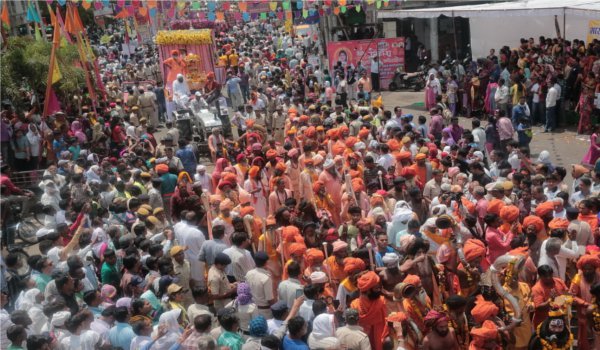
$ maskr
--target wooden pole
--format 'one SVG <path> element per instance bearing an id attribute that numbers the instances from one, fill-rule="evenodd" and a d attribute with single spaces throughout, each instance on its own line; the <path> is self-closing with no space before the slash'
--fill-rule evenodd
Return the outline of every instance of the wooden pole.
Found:
<path id="1" fill-rule="evenodd" d="M 44 117 L 48 116 L 48 109 L 51 97 L 52 91 L 52 82 L 53 78 L 54 66 L 56 63 L 56 54 L 59 46 L 60 40 L 60 31 L 58 23 L 53 23 L 54 30 L 50 60 L 47 82 L 45 97 L 43 115 Z"/>

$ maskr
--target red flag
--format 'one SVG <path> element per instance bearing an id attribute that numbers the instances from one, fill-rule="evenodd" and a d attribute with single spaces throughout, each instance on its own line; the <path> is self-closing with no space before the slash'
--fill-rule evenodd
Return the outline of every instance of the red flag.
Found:
<path id="1" fill-rule="evenodd" d="M 2 7 L 2 10 L 0 18 L 2 23 L 3 23 L 7 26 L 10 27 L 10 19 L 8 10 L 8 6 L 6 2 L 5 2 Z"/>
<path id="2" fill-rule="evenodd" d="M 47 108 L 45 116 L 46 115 L 48 116 L 60 111 L 61 111 L 60 103 L 56 94 L 54 90 L 51 85 L 50 87 L 50 97 L 49 101 L 46 102 L 45 105 L 47 104 Z"/>

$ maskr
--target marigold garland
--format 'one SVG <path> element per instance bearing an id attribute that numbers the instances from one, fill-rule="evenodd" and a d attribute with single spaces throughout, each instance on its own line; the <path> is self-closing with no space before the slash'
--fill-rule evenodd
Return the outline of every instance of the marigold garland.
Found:
<path id="1" fill-rule="evenodd" d="M 200 30 L 178 30 L 162 31 L 158 31 L 155 40 L 156 44 L 161 45 L 172 45 L 177 44 L 181 45 L 188 44 L 212 44 L 212 31 L 209 29 L 204 29 Z"/>
<path id="2" fill-rule="evenodd" d="M 537 328 L 536 333 L 541 343 L 543 348 L 546 350 L 565 350 L 570 348 L 573 342 L 574 338 L 573 334 L 569 332 L 569 339 L 566 344 L 562 347 L 559 347 L 554 344 L 554 342 L 549 342 L 543 338 L 540 334 L 542 323 L 540 323 Z"/>
<path id="3" fill-rule="evenodd" d="M 600 330 L 600 310 L 598 304 L 595 304 L 594 307 L 592 315 L 593 315 L 593 323 L 592 328 L 593 326 L 594 331 L 599 332 Z"/>

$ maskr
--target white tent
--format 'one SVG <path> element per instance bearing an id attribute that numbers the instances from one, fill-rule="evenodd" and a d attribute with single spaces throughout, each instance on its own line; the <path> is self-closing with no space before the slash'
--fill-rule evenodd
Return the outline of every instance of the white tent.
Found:
<path id="1" fill-rule="evenodd" d="M 589 20 L 600 20 L 600 0 L 520 0 L 519 1 L 472 5 L 404 10 L 378 11 L 378 17 L 382 19 L 421 18 L 436 18 L 440 16 L 455 17 L 465 17 L 470 19 L 471 45 L 474 57 L 483 57 L 487 55 L 490 48 L 498 49 L 505 45 L 512 47 L 518 46 L 520 38 L 525 38 L 542 36 L 551 37 L 556 37 L 555 22 L 556 15 L 562 33 L 568 39 L 586 39 Z"/>

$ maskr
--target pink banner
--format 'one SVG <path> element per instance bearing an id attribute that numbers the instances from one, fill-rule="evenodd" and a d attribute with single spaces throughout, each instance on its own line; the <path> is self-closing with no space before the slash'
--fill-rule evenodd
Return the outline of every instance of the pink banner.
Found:
<path id="1" fill-rule="evenodd" d="M 214 72 L 214 64 L 215 56 L 214 45 L 196 45 L 175 44 L 171 45 L 157 45 L 161 64 L 160 67 L 163 74 L 163 78 L 165 81 L 165 87 L 170 89 L 172 85 L 172 82 L 166 82 L 166 73 L 164 70 L 163 61 L 171 56 L 171 50 L 178 50 L 182 56 L 192 53 L 200 56 L 201 60 L 199 68 L 200 71 L 205 73 Z"/>
<path id="2" fill-rule="evenodd" d="M 362 62 L 362 66 L 370 72 L 371 62 L 371 58 L 375 57 L 379 57 L 380 65 L 380 85 L 382 89 L 387 89 L 397 67 L 405 64 L 404 53 L 404 38 L 390 38 L 367 40 L 358 40 L 338 42 L 332 42 L 327 44 L 327 54 L 329 62 L 329 69 L 332 74 L 333 68 L 339 60 L 344 67 L 350 64 L 356 67 L 359 60 Z"/>

